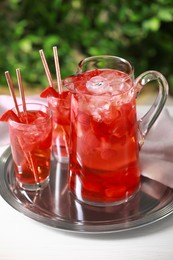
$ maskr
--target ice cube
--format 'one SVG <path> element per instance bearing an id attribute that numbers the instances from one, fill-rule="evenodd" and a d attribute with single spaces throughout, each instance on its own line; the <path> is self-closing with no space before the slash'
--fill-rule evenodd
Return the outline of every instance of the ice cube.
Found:
<path id="1" fill-rule="evenodd" d="M 130 90 L 131 87 L 129 83 L 125 82 L 122 82 L 119 86 L 119 90 L 123 93 L 124 93 Z"/>
<path id="2" fill-rule="evenodd" d="M 130 82 L 127 81 L 126 77 L 127 75 L 119 71 L 113 70 L 106 70 L 108 71 L 104 71 L 99 75 L 106 79 L 109 84 L 111 90 L 113 95 L 115 95 L 123 93 L 129 90 L 130 88 Z"/>
<path id="3" fill-rule="evenodd" d="M 105 78 L 101 76 L 94 76 L 96 77 L 92 77 L 89 81 L 86 82 L 86 86 L 88 90 L 88 91 L 92 92 L 96 94 L 101 94 L 105 93 L 112 92 L 112 88 L 109 83 L 109 81 Z"/>
<path id="4" fill-rule="evenodd" d="M 119 72 L 115 70 L 106 70 L 104 71 L 99 75 L 103 77 L 109 81 L 109 84 L 115 84 L 117 82 L 119 83 L 123 81 L 122 73 L 121 75 L 120 72 Z"/>
<path id="5" fill-rule="evenodd" d="M 110 106 L 110 102 L 105 97 L 105 101 L 104 98 L 104 96 L 99 97 L 95 98 L 95 100 L 88 106 L 89 112 L 96 121 L 102 121 L 102 119 L 104 115 L 105 114 L 109 113 Z"/>

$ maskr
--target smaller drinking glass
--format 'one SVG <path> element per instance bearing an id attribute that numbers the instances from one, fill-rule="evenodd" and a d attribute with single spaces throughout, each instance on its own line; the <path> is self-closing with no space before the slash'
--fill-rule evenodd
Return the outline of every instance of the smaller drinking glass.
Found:
<path id="1" fill-rule="evenodd" d="M 14 163 L 14 168 L 16 179 L 20 187 L 26 190 L 34 191 L 39 189 L 45 187 L 49 180 L 50 172 L 51 155 L 52 141 L 52 115 L 50 110 L 47 106 L 40 104 L 26 103 L 26 114 L 23 110 L 23 105 L 18 105 L 20 116 L 15 118 L 8 121 L 12 154 L 12 156 Z M 11 110 L 17 115 L 16 107 Z"/>

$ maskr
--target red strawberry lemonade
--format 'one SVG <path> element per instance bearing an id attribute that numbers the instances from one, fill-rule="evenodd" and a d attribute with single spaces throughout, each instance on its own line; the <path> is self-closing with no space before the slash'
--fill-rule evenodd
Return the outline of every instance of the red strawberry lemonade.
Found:
<path id="1" fill-rule="evenodd" d="M 70 169 L 69 186 L 71 191 L 79 200 L 90 204 L 99 205 L 114 205 L 126 200 L 134 194 L 139 189 L 140 181 L 140 174 L 138 162 L 138 146 L 135 95 L 134 88 L 131 87 L 132 83 L 132 79 L 126 74 L 117 70 L 107 69 L 97 69 L 91 71 L 85 72 L 77 76 L 72 76 L 68 82 L 69 88 L 73 90 L 71 106 L 71 126 Z"/>
<path id="2" fill-rule="evenodd" d="M 69 91 L 65 91 L 60 94 L 52 87 L 48 87 L 47 89 L 42 92 L 40 96 L 44 98 L 46 97 L 48 102 L 48 105 L 52 112 L 53 118 L 53 138 L 52 143 L 53 147 L 53 152 L 58 161 L 63 162 L 68 162 L 69 158 L 69 146 L 70 124 L 70 107 L 71 95 Z"/>
<path id="3" fill-rule="evenodd" d="M 50 173 L 50 161 L 52 141 L 52 120 L 50 110 L 46 106 L 37 104 L 27 104 L 27 112 L 23 113 L 22 106 L 18 106 L 21 115 L 17 116 L 15 109 L 7 111 L 3 116 L 2 115 L 0 121 L 8 121 L 13 161 L 14 161 L 14 167 L 16 178 L 20 186 L 25 189 L 29 190 L 33 190 L 38 189 L 44 186 L 48 182 Z"/>

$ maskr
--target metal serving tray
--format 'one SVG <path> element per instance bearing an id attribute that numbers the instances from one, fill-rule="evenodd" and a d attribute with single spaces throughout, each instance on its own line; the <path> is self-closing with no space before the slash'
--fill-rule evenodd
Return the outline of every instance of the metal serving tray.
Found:
<path id="1" fill-rule="evenodd" d="M 52 157 L 51 166 L 50 183 L 42 190 L 36 192 L 26 191 L 22 190 L 15 181 L 11 151 L 9 147 L 0 158 L 0 193 L 6 202 L 18 211 L 35 220 L 48 226 L 50 226 L 60 230 L 83 233 L 103 233 L 120 232 L 144 226 L 155 222 L 164 218 L 173 212 L 173 190 L 170 188 L 150 179 L 142 177 L 142 183 L 141 188 L 137 194 L 132 199 L 125 203 L 117 206 L 101 207 L 87 205 L 79 203 L 68 190 L 67 177 L 68 179 L 68 165 L 58 163 Z"/>

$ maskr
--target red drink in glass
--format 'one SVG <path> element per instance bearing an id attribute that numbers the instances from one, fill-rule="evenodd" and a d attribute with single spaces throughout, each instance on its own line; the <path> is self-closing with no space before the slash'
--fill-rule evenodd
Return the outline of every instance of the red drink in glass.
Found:
<path id="1" fill-rule="evenodd" d="M 53 118 L 53 134 L 52 145 L 53 153 L 55 157 L 59 162 L 63 162 L 65 163 L 69 161 L 69 146 L 70 124 L 70 111 L 71 93 L 67 90 L 63 92 L 60 94 L 53 88 L 52 87 L 48 87 L 41 95 L 41 97 L 47 97 L 48 103 L 48 105 L 52 112 Z"/>
<path id="2" fill-rule="evenodd" d="M 89 203 L 99 205 L 119 203 L 125 200 L 134 194 L 139 189 L 140 181 L 140 175 L 138 159 L 138 147 L 137 128 L 135 98 L 135 92 L 130 88 L 131 81 L 129 78 L 125 83 L 121 83 L 127 76 L 125 73 L 114 70 L 93 70 L 95 71 L 85 72 L 71 80 L 75 87 L 75 94 L 72 95 L 71 110 L 71 139 L 70 172 L 69 186 L 71 191 L 76 195 L 78 199 Z M 92 93 L 92 87 L 100 77 L 111 82 L 109 86 L 101 90 L 99 85 L 94 88 L 100 88 Z"/>
<path id="3" fill-rule="evenodd" d="M 13 161 L 14 161 L 14 167 L 16 178 L 20 186 L 25 189 L 29 190 L 33 190 L 38 189 L 45 186 L 48 182 L 50 173 L 50 162 L 52 142 L 52 119 L 50 111 L 46 106 L 37 104 L 26 104 L 27 110 L 26 114 L 22 111 L 23 107 L 19 105 L 20 117 L 15 118 L 15 120 L 9 119 L 8 121 Z M 12 111 L 16 113 L 15 109 Z"/>

